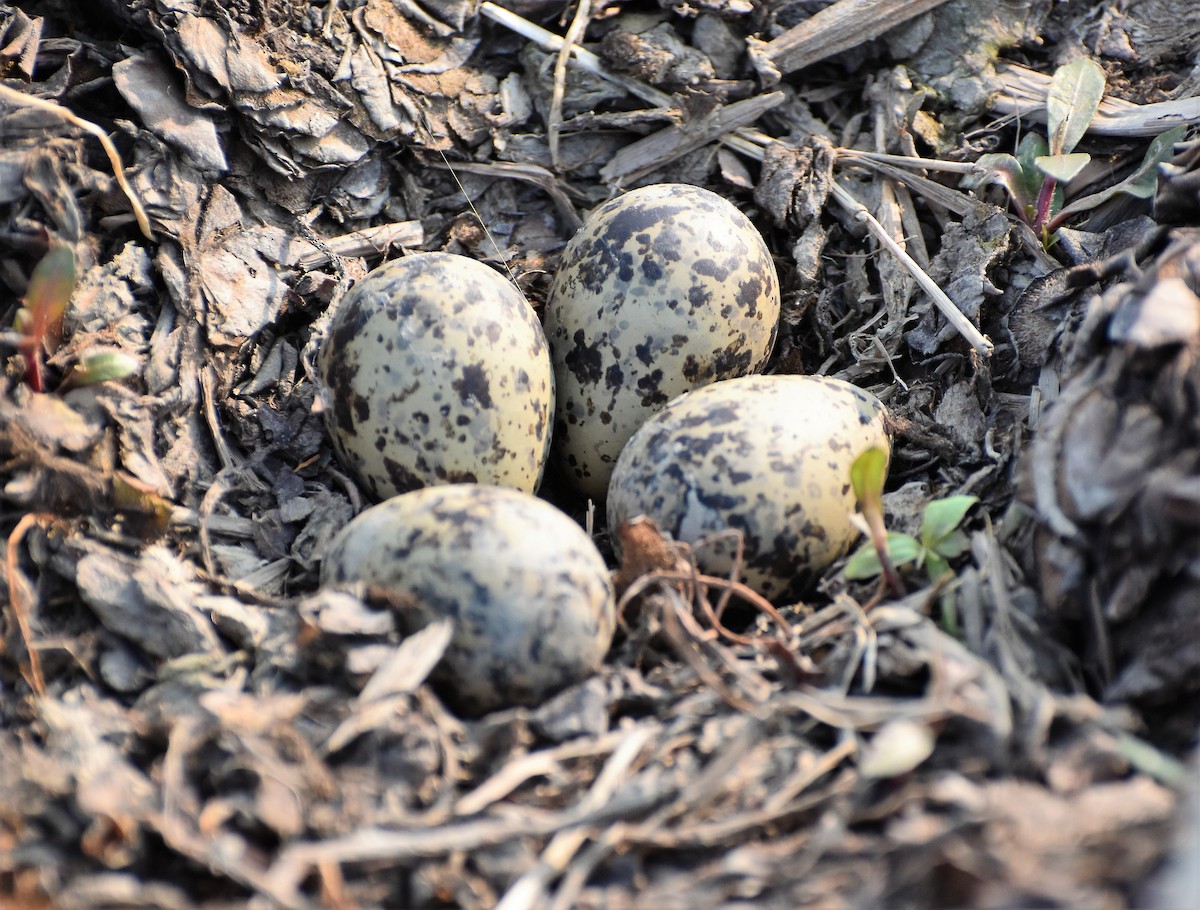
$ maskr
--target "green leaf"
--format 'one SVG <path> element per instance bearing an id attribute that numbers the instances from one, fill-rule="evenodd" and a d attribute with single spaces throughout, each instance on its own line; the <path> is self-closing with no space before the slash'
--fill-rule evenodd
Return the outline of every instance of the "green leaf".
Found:
<path id="1" fill-rule="evenodd" d="M 1137 198 L 1145 199 L 1151 197 L 1156 190 L 1160 165 L 1172 157 L 1174 145 L 1182 140 L 1186 132 L 1186 125 L 1179 125 L 1157 136 L 1150 144 L 1137 170 L 1116 187 L 1122 191 Z"/>
<path id="2" fill-rule="evenodd" d="M 947 561 L 937 553 L 929 550 L 926 554 L 926 560 L 925 565 L 927 576 L 931 582 L 936 582 L 944 575 L 952 571 Z"/>
<path id="3" fill-rule="evenodd" d="M 1193 772 L 1184 764 L 1147 742 L 1127 733 L 1116 734 L 1117 752 L 1127 760 L 1133 768 L 1153 777 L 1162 783 L 1181 790 L 1188 786 L 1193 780 Z"/>
<path id="4" fill-rule="evenodd" d="M 877 552 L 872 544 L 868 542 L 859 547 L 849 558 L 844 569 L 844 576 L 849 580 L 863 580 L 877 576 L 883 571 Z M 912 536 L 890 531 L 887 536 L 888 551 L 893 563 L 897 567 L 915 562 L 922 553 L 921 544 Z"/>
<path id="5" fill-rule="evenodd" d="M 29 322 L 23 330 L 35 344 L 41 344 L 48 333 L 55 331 L 62 318 L 75 285 L 75 263 L 73 249 L 64 245 L 58 245 L 50 249 L 35 267 L 31 275 L 25 299 L 25 307 L 31 316 Z"/>
<path id="6" fill-rule="evenodd" d="M 71 387 L 85 386 L 107 381 L 121 380 L 136 374 L 141 365 L 138 359 L 121 351 L 111 350 L 90 352 L 73 369 L 64 382 L 68 380 Z"/>
<path id="7" fill-rule="evenodd" d="M 982 176 L 969 178 L 963 183 L 971 189 L 989 183 L 1002 186 L 1018 209 L 1022 210 L 1033 204 L 1042 180 L 1041 174 L 1035 170 L 1031 176 L 1018 158 L 1006 153 L 991 153 L 980 156 L 974 164 L 986 171 Z"/>
<path id="8" fill-rule="evenodd" d="M 848 559 L 843 571 L 844 576 L 849 580 L 863 580 L 875 577 L 881 574 L 882 568 L 877 552 L 871 543 L 867 542 L 860 546 Z"/>
<path id="9" fill-rule="evenodd" d="M 1050 152 L 1054 155 L 1063 155 L 1071 152 L 1083 137 L 1103 97 L 1105 86 L 1105 75 L 1101 67 L 1089 58 L 1080 58 L 1059 68 L 1054 74 L 1046 101 Z"/>
<path id="10" fill-rule="evenodd" d="M 31 335 L 34 323 L 34 319 L 32 314 L 26 307 L 20 307 L 14 316 L 13 325 L 14 330 L 21 335 L 27 337 Z"/>
<path id="11" fill-rule="evenodd" d="M 1013 155 L 1005 153 L 989 153 L 980 156 L 975 162 L 976 166 L 981 169 L 982 173 L 965 177 L 962 184 L 973 189 L 992 183 L 1003 186 L 1011 195 L 1015 195 L 1019 190 L 1021 178 L 1021 163 Z"/>
<path id="12" fill-rule="evenodd" d="M 959 495 L 931 501 L 925 509 L 922 528 L 922 541 L 931 549 L 939 542 L 948 537 L 960 524 L 968 511 L 979 501 L 977 496 L 970 495 Z"/>
<path id="13" fill-rule="evenodd" d="M 888 536 L 888 551 L 895 566 L 902 566 L 916 561 L 922 556 L 922 546 L 916 539 L 909 535 L 891 531 Z"/>
<path id="14" fill-rule="evenodd" d="M 1120 182 L 1099 192 L 1075 199 L 1058 213 L 1057 218 L 1060 222 L 1068 216 L 1093 209 L 1119 193 L 1125 193 L 1136 198 L 1143 199 L 1152 197 L 1157 188 L 1159 166 L 1171 157 L 1174 145 L 1184 137 L 1187 127 L 1180 125 L 1161 134 L 1152 141 L 1141 163 L 1135 172 Z"/>
<path id="15" fill-rule="evenodd" d="M 174 507 L 170 502 L 159 495 L 150 487 L 141 481 L 120 471 L 115 471 L 112 480 L 113 506 L 120 512 L 132 512 L 148 516 L 157 530 L 161 532 L 166 532 Z"/>
<path id="16" fill-rule="evenodd" d="M 1036 160 L 1049 154 L 1045 138 L 1035 133 L 1027 133 L 1017 146 L 1017 159 L 1021 169 L 1020 199 L 1022 200 L 1022 209 L 1026 206 L 1033 206 L 1036 202 L 1045 178 L 1036 165 Z"/>
<path id="17" fill-rule="evenodd" d="M 970 537 L 961 530 L 955 530 L 938 541 L 931 550 L 946 559 L 953 559 L 965 553 L 970 547 Z"/>
<path id="18" fill-rule="evenodd" d="M 886 478 L 888 463 L 888 454 L 883 448 L 871 447 L 858 456 L 851 466 L 851 483 L 861 508 L 880 503 Z"/>
<path id="19" fill-rule="evenodd" d="M 1018 144 L 1016 156 L 1023 169 L 1029 170 L 1034 167 L 1033 162 L 1035 158 L 1049 154 L 1049 148 L 1044 137 L 1036 133 L 1026 133 Z"/>
<path id="20" fill-rule="evenodd" d="M 1067 183 L 1076 176 L 1090 161 L 1090 155 L 1083 153 L 1073 153 L 1050 156 L 1042 156 L 1035 159 L 1036 167 L 1044 174 L 1062 183 Z"/>
<path id="21" fill-rule="evenodd" d="M 940 615 L 940 623 L 943 630 L 952 637 L 958 637 L 958 622 L 956 606 L 956 599 L 953 588 L 947 588 L 944 593 L 939 599 Z"/>

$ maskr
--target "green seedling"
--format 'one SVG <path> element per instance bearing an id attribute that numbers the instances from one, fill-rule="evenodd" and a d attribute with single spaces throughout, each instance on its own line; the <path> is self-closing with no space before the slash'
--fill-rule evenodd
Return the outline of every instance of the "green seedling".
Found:
<path id="1" fill-rule="evenodd" d="M 14 318 L 15 344 L 25 363 L 27 381 L 34 392 L 46 392 L 44 357 L 57 349 L 62 340 L 63 317 L 76 283 L 76 271 L 73 251 L 67 246 L 54 246 L 33 269 L 23 305 Z M 105 350 L 87 353 L 71 367 L 58 388 L 59 392 L 100 382 L 123 379 L 137 372 L 139 364 L 135 358 L 121 351 Z"/>
<path id="2" fill-rule="evenodd" d="M 62 320 L 75 284 L 75 264 L 73 251 L 68 246 L 56 246 L 47 253 L 33 270 L 24 303 L 14 319 L 14 328 L 19 336 L 17 346 L 25 362 L 27 378 L 31 388 L 37 392 L 45 391 L 43 360 L 44 354 L 55 349 L 61 340 Z"/>
<path id="3" fill-rule="evenodd" d="M 946 573 L 951 571 L 949 561 L 962 555 L 969 547 L 969 539 L 960 526 L 967 513 L 978 501 L 977 496 L 959 495 L 929 502 L 925 510 L 919 539 L 910 535 L 894 532 L 886 532 L 886 549 L 895 568 L 910 566 L 924 568 L 930 581 L 935 583 Z M 869 544 L 865 544 L 852 554 L 844 569 L 845 577 L 851 580 L 863 580 L 883 574 L 883 565 L 878 555 L 879 549 L 874 540 Z"/>
<path id="4" fill-rule="evenodd" d="M 118 350 L 91 351 L 83 355 L 78 363 L 72 365 L 58 388 L 59 393 L 74 388 L 104 382 L 124 379 L 136 373 L 140 365 L 135 357 Z"/>
<path id="5" fill-rule="evenodd" d="M 864 547 L 875 559 L 875 570 L 869 577 L 881 574 L 887 586 L 897 596 L 905 595 L 905 586 L 894 566 L 889 547 L 889 537 L 884 523 L 882 497 L 888 467 L 888 454 L 880 447 L 871 447 L 864 452 L 851 464 L 851 481 L 870 540 Z"/>
<path id="6" fill-rule="evenodd" d="M 1063 190 L 1091 160 L 1088 154 L 1074 151 L 1099 107 L 1105 88 L 1105 76 L 1098 64 L 1086 57 L 1059 68 L 1055 73 L 1047 97 L 1047 137 L 1028 133 L 1019 144 L 1015 155 L 1004 153 L 982 155 L 977 162 L 985 174 L 975 183 L 997 183 L 1005 189 L 1020 215 L 1040 236 L 1044 246 L 1049 247 L 1054 232 L 1070 216 L 1095 207 L 1118 193 L 1125 193 L 1136 198 L 1148 198 L 1154 191 L 1158 166 L 1170 156 L 1172 146 L 1184 136 L 1185 127 L 1179 126 L 1162 134 L 1153 141 L 1138 169 L 1129 177 L 1105 191 L 1077 199 L 1065 208 Z"/>
<path id="7" fill-rule="evenodd" d="M 919 539 L 907 534 L 883 531 L 881 502 L 879 509 L 878 528 L 871 531 L 871 541 L 863 545 L 850 556 L 843 571 L 847 580 L 866 580 L 881 575 L 893 590 L 897 590 L 888 577 L 889 572 L 896 575 L 901 567 L 923 568 L 929 581 L 936 584 L 951 572 L 950 561 L 962 555 L 970 546 L 969 538 L 960 526 L 967 513 L 979 500 L 973 495 L 958 495 L 930 502 L 925 509 Z M 953 630 L 953 603 L 943 598 L 943 625 Z M 863 512 L 869 527 L 877 523 Z"/>

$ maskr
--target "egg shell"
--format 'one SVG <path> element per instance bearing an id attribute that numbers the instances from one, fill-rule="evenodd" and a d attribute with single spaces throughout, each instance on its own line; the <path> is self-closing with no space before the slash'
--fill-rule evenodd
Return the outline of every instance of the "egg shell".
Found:
<path id="1" fill-rule="evenodd" d="M 678 398 L 639 429 L 620 456 L 608 493 L 608 519 L 611 529 L 639 515 L 647 515 L 675 539 L 693 545 L 730 528 L 743 532 L 745 549 L 742 581 L 767 598 L 800 592 L 860 535 L 849 519 L 857 507 L 850 479 L 851 464 L 866 449 L 877 446 L 891 454 L 883 406 L 875 396 L 846 382 L 826 377 L 782 375 L 745 377 L 715 384 Z M 697 563 L 708 574 L 728 577 L 733 565 L 733 544 L 726 538 L 696 548 Z"/>
<path id="2" fill-rule="evenodd" d="M 554 459 L 570 482 L 591 498 L 602 499 L 619 453 L 633 432 L 653 413 L 684 392 L 712 382 L 761 370 L 769 357 L 776 334 L 780 310 L 778 277 L 768 248 L 751 221 L 727 200 L 700 187 L 661 183 L 634 190 L 597 208 L 565 249 L 547 301 L 544 321 L 554 360 L 557 388 Z"/>
<path id="3" fill-rule="evenodd" d="M 493 486 L 466 484 L 425 488 L 395 497 L 361 512 L 334 539 L 322 565 L 322 583 L 334 585 L 360 580 L 414 596 L 419 607 L 398 611 L 400 621 L 412 632 L 441 617 L 455 622 L 451 643 L 434 675 L 451 703 L 467 714 L 478 714 L 507 705 L 533 705 L 597 670 L 610 646 L 615 624 L 614 592 L 607 567 L 590 538 L 578 524 L 543 500 L 515 490 Z"/>
<path id="4" fill-rule="evenodd" d="M 374 269 L 347 293 L 336 310 L 317 357 L 319 388 L 327 424 L 338 456 L 374 498 L 380 499 L 427 485 L 464 482 L 492 483 L 532 492 L 540 483 L 550 444 L 554 389 L 549 352 L 541 326 L 528 303 L 509 281 L 480 262 L 450 253 L 413 254 Z"/>

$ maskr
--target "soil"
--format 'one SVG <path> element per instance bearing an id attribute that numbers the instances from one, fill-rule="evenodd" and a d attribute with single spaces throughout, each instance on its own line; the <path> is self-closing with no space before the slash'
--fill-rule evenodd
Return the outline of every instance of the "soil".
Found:
<path id="1" fill-rule="evenodd" d="M 0 908 L 811 907 L 1200 907 L 1200 609 L 1200 141 L 1200 12 L 1183 0 L 1088 2 L 945 0 L 702 0 L 686 3 L 423 0 L 107 0 L 0 4 L 0 526 L 7 539 L 0 602 Z M 416 249 L 455 252 L 507 272 L 539 313 L 563 246 L 592 207 L 626 189 L 654 182 L 687 182 L 717 191 L 752 218 L 776 258 L 785 308 L 768 372 L 834 375 L 874 392 L 890 409 L 896 440 L 883 504 L 887 529 L 921 538 L 926 507 L 973 496 L 932 557 L 897 567 L 903 588 L 832 565 L 802 599 L 772 604 L 726 581 L 697 586 L 686 552 L 642 525 L 623 529 L 631 556 L 618 567 L 602 516 L 554 476 L 540 494 L 591 528 L 623 591 L 620 629 L 601 671 L 542 704 L 473 716 L 427 680 L 448 640 L 444 624 L 403 635 L 404 592 L 320 587 L 320 561 L 334 535 L 370 502 L 336 458 L 314 392 L 312 358 L 335 304 L 368 269 Z M 1032 142 L 1049 138 L 1042 155 L 1085 154 L 1057 187 L 1033 163 Z M 1085 67 L 1099 65 L 1105 96 L 1093 118 Z M 566 34 L 588 52 L 571 57 L 551 42 Z"/>

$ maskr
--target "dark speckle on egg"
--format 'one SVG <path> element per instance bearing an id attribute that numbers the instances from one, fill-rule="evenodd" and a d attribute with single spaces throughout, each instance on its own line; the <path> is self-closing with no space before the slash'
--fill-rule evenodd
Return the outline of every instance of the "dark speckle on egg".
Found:
<path id="1" fill-rule="evenodd" d="M 481 364 L 476 363 L 463 366 L 460 378 L 451 383 L 453 389 L 458 393 L 463 404 L 475 403 L 480 409 L 489 409 L 493 407 L 493 402 L 491 397 L 487 369 Z"/>
<path id="2" fill-rule="evenodd" d="M 602 357 L 598 344 L 589 344 L 584 331 L 577 331 L 573 337 L 574 347 L 565 354 L 564 361 L 566 366 L 577 378 L 580 383 L 595 384 L 599 379 L 602 367 Z"/>

